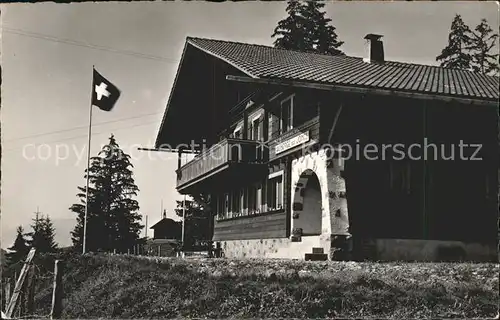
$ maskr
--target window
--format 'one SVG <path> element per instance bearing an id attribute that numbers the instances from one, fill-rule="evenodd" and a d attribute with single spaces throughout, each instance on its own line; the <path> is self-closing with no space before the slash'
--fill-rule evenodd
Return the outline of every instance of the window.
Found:
<path id="1" fill-rule="evenodd" d="M 214 201 L 215 199 L 215 203 L 216 207 L 215 208 L 218 220 L 223 218 L 222 201 L 222 197 L 220 195 L 216 195 Z"/>
<path id="2" fill-rule="evenodd" d="M 261 209 L 262 201 L 262 185 L 259 183 L 256 188 L 256 213 L 258 213 L 262 212 L 262 207 Z"/>
<path id="3" fill-rule="evenodd" d="M 245 188 L 242 188 L 239 193 L 240 201 L 240 211 L 244 216 L 245 212 Z"/>
<path id="4" fill-rule="evenodd" d="M 256 207 L 256 190 L 255 186 L 250 186 L 248 189 L 248 214 L 250 215 L 255 213 Z"/>
<path id="5" fill-rule="evenodd" d="M 232 205 L 231 209 L 233 217 L 242 215 L 241 214 L 240 207 L 239 199 L 240 201 L 239 192 L 238 190 L 232 192 Z"/>
<path id="6" fill-rule="evenodd" d="M 260 122 L 258 117 L 257 119 L 253 120 L 252 125 L 252 133 L 251 140 L 260 140 Z"/>
<path id="7" fill-rule="evenodd" d="M 270 175 L 267 185 L 267 211 L 271 211 L 283 209 L 283 176 L 282 172 L 278 175 Z"/>
<path id="8" fill-rule="evenodd" d="M 230 217 L 229 214 L 229 194 L 227 193 L 225 193 L 224 196 L 223 214 L 224 217 Z"/>
<path id="9" fill-rule="evenodd" d="M 260 193 L 260 212 L 267 212 L 267 180 L 263 180 L 260 184 L 261 188 Z"/>
<path id="10" fill-rule="evenodd" d="M 242 129 L 241 124 L 240 124 L 236 126 L 232 134 L 232 137 L 236 139 L 240 139 L 242 138 L 242 134 L 241 129 Z"/>
<path id="11" fill-rule="evenodd" d="M 293 95 L 288 98 L 282 101 L 281 104 L 281 127 L 280 125 L 281 130 L 281 134 L 285 133 L 293 128 Z"/>
<path id="12" fill-rule="evenodd" d="M 280 124 L 279 117 L 276 115 L 272 113 L 270 113 L 269 116 L 269 124 L 270 138 L 273 139 L 278 137 L 280 132 Z"/>
<path id="13" fill-rule="evenodd" d="M 233 136 L 236 139 L 241 139 L 241 130 L 239 127 L 238 129 L 234 131 Z"/>

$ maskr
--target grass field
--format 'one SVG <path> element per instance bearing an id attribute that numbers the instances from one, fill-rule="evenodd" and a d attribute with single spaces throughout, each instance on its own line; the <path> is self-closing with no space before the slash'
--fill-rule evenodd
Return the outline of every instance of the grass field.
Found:
<path id="1" fill-rule="evenodd" d="M 188 260 L 150 258 L 133 256 L 88 255 L 68 257 L 64 282 L 65 295 L 63 318 L 153 318 L 198 317 L 208 318 L 247 317 L 270 318 L 280 317 L 305 318 L 330 318 L 334 317 L 351 318 L 489 318 L 497 316 L 499 264 L 405 263 L 313 262 L 281 260 L 242 260 L 210 259 Z M 52 286 L 48 280 L 38 291 L 36 296 L 37 314 L 49 314 Z"/>

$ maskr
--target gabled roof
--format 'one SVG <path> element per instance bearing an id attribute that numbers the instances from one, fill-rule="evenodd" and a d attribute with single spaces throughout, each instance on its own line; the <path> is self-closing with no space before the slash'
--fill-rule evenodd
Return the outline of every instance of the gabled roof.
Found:
<path id="1" fill-rule="evenodd" d="M 173 225 L 179 225 L 182 223 L 169 218 L 162 218 L 162 219 L 152 226 L 151 225 L 150 229 L 155 229 L 159 227 Z"/>
<path id="2" fill-rule="evenodd" d="M 338 56 L 301 52 L 274 48 L 268 46 L 199 38 L 188 37 L 186 42 L 201 50 L 226 62 L 253 78 L 266 79 L 278 79 L 297 80 L 318 83 L 332 84 L 362 88 L 369 88 L 432 94 L 484 100 L 495 100 L 499 98 L 499 78 L 480 74 L 470 71 L 390 61 L 382 63 L 365 63 L 362 58 L 346 56 Z"/>

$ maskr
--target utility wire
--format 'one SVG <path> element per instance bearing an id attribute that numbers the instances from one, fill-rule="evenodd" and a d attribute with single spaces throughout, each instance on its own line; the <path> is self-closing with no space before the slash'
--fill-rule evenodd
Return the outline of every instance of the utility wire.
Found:
<path id="1" fill-rule="evenodd" d="M 47 135 L 51 135 L 80 129 L 84 129 L 88 128 L 88 125 L 81 125 L 83 126 L 78 126 L 71 128 L 54 131 L 51 131 L 43 133 L 36 134 L 28 136 L 21 137 L 5 140 L 4 143 L 33 138 Z M 161 114 L 161 112 L 157 112 L 159 113 L 155 113 L 145 114 L 141 115 L 132 117 L 109 121 L 97 123 L 98 124 L 92 124 L 92 127 L 107 124 L 125 121 L 146 117 L 150 117 L 149 116 Z"/>
<path id="2" fill-rule="evenodd" d="M 86 43 L 69 39 L 66 39 L 29 31 L 7 27 L 4 27 L 0 30 L 13 34 L 49 41 L 88 48 L 98 50 L 114 53 L 127 55 L 147 59 L 165 62 L 176 63 L 179 61 L 171 58 L 149 55 L 137 52 L 126 50 L 117 49 L 109 47 Z M 7 140 L 4 142 L 10 142 L 47 135 L 71 131 L 77 129 L 86 128 L 86 125 L 72 128 L 37 134 L 30 136 L 23 137 Z M 150 114 L 133 117 L 95 124 L 98 125 L 117 122 L 154 115 L 159 113 Z M 50 142 L 51 143 L 69 140 L 76 138 L 85 137 L 84 135 Z M 150 124 L 152 123 L 146 123 L 138 125 L 126 127 L 129 128 Z M 3 151 L 15 150 L 19 148 L 9 149 Z"/>
<path id="3" fill-rule="evenodd" d="M 82 47 L 114 53 L 132 56 L 134 57 L 158 61 L 169 63 L 178 63 L 180 60 L 171 58 L 151 55 L 133 51 L 120 49 L 116 49 L 111 47 L 104 46 L 87 43 L 70 39 L 66 39 L 44 34 L 18 29 L 8 27 L 4 27 L 1 29 L 7 33 L 33 38 L 60 43 Z"/>
<path id="4" fill-rule="evenodd" d="M 47 144 L 61 142 L 71 140 L 84 138 L 88 138 L 88 135 L 78 135 L 80 136 L 76 136 L 58 140 L 38 143 L 39 144 Z M 154 121 L 152 122 L 148 122 L 131 126 L 124 127 L 111 129 L 111 131 L 118 131 L 122 130 L 129 129 L 136 127 L 144 126 L 158 123 L 158 121 Z M 23 148 L 23 147 L 19 148 L 14 148 L 3 150 L 1 151 L 5 152 L 19 150 Z M 97 133 L 92 133 L 92 136 L 97 135 L 106 134 L 109 132 L 101 132 Z"/>

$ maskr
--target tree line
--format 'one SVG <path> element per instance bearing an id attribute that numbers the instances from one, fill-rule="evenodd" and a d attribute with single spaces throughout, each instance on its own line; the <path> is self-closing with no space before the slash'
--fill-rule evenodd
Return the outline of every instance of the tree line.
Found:
<path id="1" fill-rule="evenodd" d="M 448 37 L 448 44 L 436 58 L 442 67 L 463 69 L 485 74 L 498 75 L 499 71 L 498 54 L 493 52 L 494 48 L 499 36 L 489 25 L 486 19 L 482 19 L 478 25 L 473 29 L 466 25 L 460 15 L 456 14 L 451 25 L 451 30 Z"/>
<path id="2" fill-rule="evenodd" d="M 279 21 L 271 36 L 274 40 L 274 46 L 278 48 L 323 54 L 344 55 L 341 49 L 344 42 L 340 40 L 330 18 L 326 17 L 326 12 L 324 11 L 325 1 L 318 1 L 288 0 L 286 9 L 287 17 Z M 483 74 L 498 75 L 499 69 L 499 61 L 498 46 L 495 50 L 499 35 L 491 28 L 486 19 L 482 19 L 477 26 L 473 29 L 466 25 L 460 15 L 456 14 L 452 22 L 448 38 L 448 43 L 436 57 L 436 61 L 440 63 L 440 67 L 469 70 Z"/>
<path id="3" fill-rule="evenodd" d="M 16 232 L 16 237 L 12 246 L 8 248 L 9 252 L 6 253 L 6 265 L 10 268 L 19 269 L 20 265 L 24 260 L 31 247 L 37 248 L 37 252 L 44 253 L 53 253 L 58 250 L 58 246 L 54 238 L 55 236 L 55 229 L 49 215 L 41 216 L 37 212 L 30 226 L 31 231 L 26 232 L 22 226 L 18 226 Z"/>

